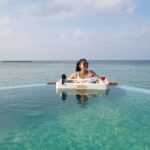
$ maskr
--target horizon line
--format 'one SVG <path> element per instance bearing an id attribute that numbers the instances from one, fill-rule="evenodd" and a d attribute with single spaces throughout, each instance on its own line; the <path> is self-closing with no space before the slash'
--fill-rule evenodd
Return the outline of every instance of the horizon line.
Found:
<path id="1" fill-rule="evenodd" d="M 56 60 L 0 60 L 0 62 L 31 62 L 44 61 L 42 62 L 47 61 L 76 61 L 79 59 L 75 59 L 69 60 L 70 59 L 66 60 L 60 60 L 54 59 Z M 150 59 L 109 59 L 111 60 L 107 59 L 86 59 L 89 61 L 150 61 Z"/>

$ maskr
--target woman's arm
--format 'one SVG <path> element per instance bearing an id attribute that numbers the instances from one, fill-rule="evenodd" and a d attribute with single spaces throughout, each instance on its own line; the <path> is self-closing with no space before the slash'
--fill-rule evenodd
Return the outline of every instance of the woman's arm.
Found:
<path id="1" fill-rule="evenodd" d="M 77 78 L 76 73 L 76 72 L 72 74 L 66 79 L 76 79 Z"/>
<path id="2" fill-rule="evenodd" d="M 92 77 L 96 77 L 99 78 L 99 77 L 94 71 L 90 70 L 90 72 L 92 76 Z"/>

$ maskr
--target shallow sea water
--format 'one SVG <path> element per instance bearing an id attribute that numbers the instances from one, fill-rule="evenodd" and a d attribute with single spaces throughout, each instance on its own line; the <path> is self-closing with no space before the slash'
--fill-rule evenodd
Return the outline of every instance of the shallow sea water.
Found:
<path id="1" fill-rule="evenodd" d="M 91 68 L 100 74 L 104 74 L 109 78 L 119 81 L 119 85 L 114 87 L 110 87 L 109 91 L 100 95 L 89 96 L 69 95 L 69 93 L 64 101 L 57 93 L 54 85 L 49 86 L 44 83 L 49 79 L 57 80 L 61 73 L 70 74 L 73 70 L 74 62 L 51 62 L 21 63 L 13 64 L 15 63 L 0 64 L 0 71 L 1 75 L 0 80 L 0 150 L 33 149 L 39 150 L 44 149 L 49 149 L 54 150 L 58 149 L 65 150 L 77 150 L 82 149 L 97 150 L 101 149 L 105 150 L 129 150 L 150 150 L 150 78 L 148 75 L 150 72 L 150 62 L 111 62 L 93 61 L 90 63 Z"/>

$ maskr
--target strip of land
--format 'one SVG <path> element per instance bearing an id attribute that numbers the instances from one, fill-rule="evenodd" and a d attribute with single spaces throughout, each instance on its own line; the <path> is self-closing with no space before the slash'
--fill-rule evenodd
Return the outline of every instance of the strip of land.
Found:
<path id="1" fill-rule="evenodd" d="M 14 63 L 27 62 L 33 62 L 31 61 L 1 61 L 4 63 Z"/>

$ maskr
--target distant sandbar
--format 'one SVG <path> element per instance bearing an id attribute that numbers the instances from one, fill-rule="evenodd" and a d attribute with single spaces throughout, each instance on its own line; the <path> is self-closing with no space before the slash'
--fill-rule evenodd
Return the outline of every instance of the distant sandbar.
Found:
<path id="1" fill-rule="evenodd" d="M 24 62 L 28 63 L 29 62 L 33 62 L 31 61 L 1 61 L 5 63 L 11 63 L 9 62 L 13 63 L 17 63 Z"/>

